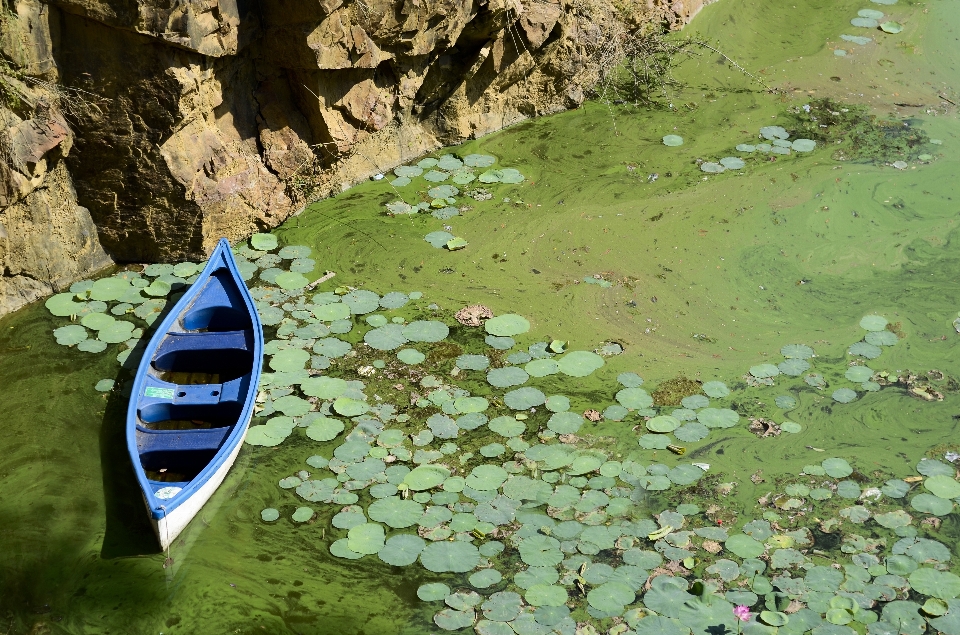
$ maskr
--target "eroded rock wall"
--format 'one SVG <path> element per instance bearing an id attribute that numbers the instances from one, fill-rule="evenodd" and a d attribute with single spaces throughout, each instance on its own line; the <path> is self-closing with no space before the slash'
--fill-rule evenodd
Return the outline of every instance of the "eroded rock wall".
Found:
<path id="1" fill-rule="evenodd" d="M 594 51 L 610 36 L 652 22 L 678 27 L 700 7 L 664 0 L 242 0 L 17 0 L 3 17 L 0 55 L 5 129 L 0 204 L 0 314 L 111 262 L 136 262 L 202 258 L 221 235 L 234 240 L 280 223 L 310 200 L 330 194 L 440 146 L 483 135 L 528 117 L 579 106 L 597 75 Z"/>
<path id="2" fill-rule="evenodd" d="M 66 163 L 75 139 L 72 128 L 60 106 L 56 83 L 59 79 L 52 49 L 55 33 L 50 30 L 48 6 L 29 0 L 17 2 L 4 17 L 4 28 L 0 36 L 0 69 L 5 71 L 0 77 L 0 123 L 0 305 L 0 316 L 44 296 L 67 288 L 73 281 L 109 265 L 111 261 L 100 245 L 97 229 L 87 208 L 79 204 L 73 180 Z"/>

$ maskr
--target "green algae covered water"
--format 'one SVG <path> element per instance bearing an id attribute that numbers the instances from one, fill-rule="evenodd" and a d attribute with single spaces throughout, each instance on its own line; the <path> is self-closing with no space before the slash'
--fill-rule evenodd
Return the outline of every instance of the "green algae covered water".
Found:
<path id="1" fill-rule="evenodd" d="M 280 444 L 246 446 L 224 484 L 169 553 L 159 553 L 132 480 L 123 440 L 124 392 L 93 390 L 99 380 L 130 378 L 115 362 L 118 346 L 96 355 L 57 345 L 50 332 L 70 322 L 36 305 L 0 321 L 0 393 L 5 403 L 0 461 L 0 620 L 9 633 L 306 633 L 565 632 L 566 622 L 510 616 L 512 600 L 550 607 L 560 585 L 578 632 L 733 632 L 730 616 L 691 617 L 678 608 L 690 593 L 656 583 L 615 610 L 621 589 L 597 565 L 657 567 L 657 552 L 670 572 L 725 585 L 726 602 L 768 612 L 751 632 L 775 632 L 780 614 L 793 616 L 782 632 L 953 632 L 955 607 L 958 524 L 953 506 L 948 453 L 957 451 L 957 361 L 960 259 L 955 242 L 960 138 L 956 115 L 960 15 L 953 2 L 796 2 L 724 0 L 706 8 L 686 32 L 709 41 L 780 92 L 771 95 L 711 54 L 692 59 L 679 70 L 688 87 L 654 111 L 589 101 L 582 109 L 526 123 L 439 154 L 487 154 L 526 177 L 521 183 L 466 184 L 493 196 L 459 197 L 457 216 L 386 215 L 386 204 L 435 200 L 422 176 L 394 189 L 385 181 L 366 183 L 312 207 L 274 232 L 283 244 L 310 246 L 318 267 L 338 274 L 314 290 L 322 294 L 346 285 L 379 293 L 420 291 L 423 297 L 394 310 L 376 310 L 388 320 L 444 322 L 454 328 L 441 342 L 409 338 L 426 356 L 421 372 L 489 401 L 488 414 L 523 422 L 525 444 L 556 445 L 556 435 L 575 434 L 565 445 L 604 455 L 592 489 L 631 502 L 619 515 L 532 504 L 530 522 L 496 524 L 500 537 L 480 527 L 474 544 L 503 542 L 503 554 L 480 550 L 503 579 L 488 586 L 452 565 L 392 566 L 376 555 L 330 547 L 338 539 L 361 550 L 368 544 L 342 512 L 374 516 L 371 497 L 314 502 L 277 482 L 325 471 L 311 456 L 332 460 L 352 428 L 333 438 L 296 429 Z M 459 355 L 483 355 L 496 366 L 530 368 L 516 352 L 561 339 L 567 351 L 602 351 L 603 367 L 583 376 L 555 372 L 523 384 L 570 399 L 570 412 L 599 411 L 604 417 L 568 433 L 540 402 L 524 421 L 509 404 L 509 374 L 491 382 Z M 419 447 L 467 478 L 479 464 L 511 462 L 535 480 L 548 472 L 510 437 L 483 427 L 458 433 L 445 450 L 441 403 L 406 422 L 380 410 L 388 429 L 429 430 L 438 438 Z M 360 347 L 374 323 L 358 310 L 349 331 L 337 335 L 359 354 L 335 362 L 325 374 L 366 382 L 365 397 L 410 408 L 432 388 L 397 370 L 396 353 Z M 517 573 L 545 567 L 555 549 L 519 549 L 525 540 L 551 538 L 574 516 L 588 527 L 632 525 L 608 545 L 566 545 L 556 581 L 544 576 L 534 594 Z M 482 328 L 457 327 L 453 312 L 474 303 L 530 321 L 512 349 L 496 353 Z M 848 131 L 835 139 L 825 131 L 814 152 L 737 152 L 738 144 L 773 143 L 757 134 L 768 125 L 820 134 L 820 124 Z M 904 26 L 896 35 L 850 24 L 866 8 Z M 652 416 L 669 416 L 687 429 L 669 437 L 687 452 L 679 457 L 666 449 Z M 859 104 L 911 131 L 843 122 Z M 442 230 L 469 243 L 458 251 L 433 247 L 423 236 Z M 446 603 L 423 599 L 431 582 L 464 592 Z M 262 425 L 288 394 L 266 387 Z M 641 400 L 623 373 L 637 373 L 658 409 Z M 714 174 L 701 165 L 737 156 L 745 165 Z M 701 532 L 694 536 L 649 536 L 672 523 Z M 587 478 L 567 467 L 560 483 L 588 491 Z M 698 414 L 713 407 L 736 412 L 739 422 L 725 429 L 722 414 Z M 849 567 L 836 585 L 822 569 L 833 562 Z M 444 504 L 432 503 L 464 515 L 466 498 Z M 696 462 L 709 468 L 685 482 L 686 467 Z M 739 536 L 719 552 L 720 528 Z M 643 477 L 622 469 L 629 462 L 646 466 Z M 304 505 L 312 511 L 303 524 L 291 518 Z M 914 540 L 910 528 L 949 551 Z M 731 395 L 707 388 L 710 381 L 724 382 Z M 682 145 L 664 146 L 665 135 L 682 136 Z M 416 397 L 391 393 L 395 380 Z M 678 400 L 697 392 L 712 403 Z M 759 562 L 770 569 L 765 577 L 749 570 Z"/>

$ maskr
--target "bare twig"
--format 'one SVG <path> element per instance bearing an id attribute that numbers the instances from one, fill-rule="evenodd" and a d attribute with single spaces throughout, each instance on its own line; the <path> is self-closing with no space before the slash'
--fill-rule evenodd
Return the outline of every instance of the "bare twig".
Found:
<path id="1" fill-rule="evenodd" d="M 769 92 L 775 92 L 775 90 L 770 88 L 762 79 L 750 73 L 734 60 L 715 47 L 701 40 L 691 39 L 690 42 L 696 45 L 709 50 L 719 55 L 736 69 L 746 76 L 759 83 L 763 88 Z"/>

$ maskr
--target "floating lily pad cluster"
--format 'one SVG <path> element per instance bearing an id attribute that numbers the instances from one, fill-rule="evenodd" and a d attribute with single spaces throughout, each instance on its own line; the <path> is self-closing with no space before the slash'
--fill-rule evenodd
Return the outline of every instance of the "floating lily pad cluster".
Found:
<path id="1" fill-rule="evenodd" d="M 402 214 L 414 214 L 427 210 L 449 210 L 440 213 L 433 211 L 432 215 L 438 218 L 445 219 L 459 214 L 457 208 L 447 209 L 456 204 L 456 197 L 461 194 L 460 188 L 475 182 L 485 184 L 503 183 L 510 184 L 522 183 L 526 178 L 514 168 L 497 169 L 492 167 L 496 162 L 496 158 L 490 155 L 470 154 L 462 157 L 452 154 L 445 154 L 438 158 L 428 157 L 413 165 L 400 166 L 394 169 L 395 179 L 389 182 L 395 189 L 410 186 L 430 187 L 427 193 L 430 200 L 411 205 L 401 201 L 387 205 L 388 213 L 393 215 Z M 414 182 L 421 177 L 426 183 Z"/>
<path id="2" fill-rule="evenodd" d="M 455 439 L 460 431 L 478 428 L 490 421 L 491 429 L 501 433 L 503 416 L 545 405 L 557 413 L 569 409 L 569 400 L 562 396 L 549 397 L 527 383 L 532 379 L 556 375 L 586 377 L 606 364 L 603 357 L 622 353 L 622 346 L 608 342 L 595 351 L 565 351 L 562 342 L 540 342 L 506 356 L 501 367 L 490 368 L 490 358 L 483 354 L 465 354 L 456 358 L 456 372 L 466 379 L 471 371 L 482 371 L 485 385 L 498 392 L 479 397 L 460 387 L 448 385 L 429 373 L 417 380 L 419 395 L 410 403 L 425 413 L 421 416 L 396 415 L 405 404 L 371 404 L 363 378 L 424 363 L 434 344 L 442 343 L 450 334 L 450 326 L 436 319 L 407 320 L 400 315 L 387 316 L 423 294 L 392 292 L 382 296 L 370 291 L 345 288 L 308 295 L 265 286 L 252 289 L 261 313 L 276 311 L 278 318 L 263 322 L 276 327 L 276 338 L 266 342 L 263 353 L 269 356 L 262 377 L 257 416 L 272 418 L 249 429 L 247 444 L 276 446 L 300 427 L 314 440 L 329 441 L 346 429 L 338 417 L 371 416 L 383 422 L 397 420 L 409 427 L 420 424 L 428 428 L 410 436 L 415 447 L 426 446 L 435 439 Z M 530 322 L 520 315 L 504 314 L 485 321 L 483 345 L 493 352 L 507 351 L 517 346 L 514 337 L 529 332 Z M 370 353 L 393 359 L 388 363 L 384 358 L 357 369 L 358 379 L 346 380 L 321 373 L 356 356 Z M 432 451 L 407 450 L 407 458 L 442 457 Z M 494 453 L 498 444 L 490 444 L 483 452 Z M 493 401 L 500 411 L 492 414 Z M 548 435 L 556 426 L 547 424 Z M 346 340 L 335 336 L 350 334 Z"/>
<path id="3" fill-rule="evenodd" d="M 766 153 L 784 155 L 788 155 L 794 152 L 812 152 L 816 147 L 816 142 L 809 139 L 796 139 L 791 141 L 789 132 L 780 126 L 765 126 L 760 129 L 759 134 L 764 141 L 760 143 L 744 143 L 736 146 L 737 151 L 745 153 Z"/>
<path id="4" fill-rule="evenodd" d="M 926 624 L 947 634 L 960 633 L 960 577 L 946 571 L 953 556 L 947 546 L 918 534 L 924 520 L 949 514 L 960 491 L 953 466 L 930 458 L 919 463 L 924 492 L 913 491 L 910 514 L 898 502 L 918 487 L 897 478 L 871 488 L 846 459 L 830 458 L 804 467 L 801 476 L 760 498 L 755 519 L 746 518 L 735 530 L 721 523 L 722 511 L 685 502 L 651 517 L 639 511 L 648 493 L 693 485 L 706 473 L 700 464 L 669 466 L 614 459 L 598 450 L 551 442 L 511 443 L 515 458 L 501 462 L 422 462 L 414 467 L 403 465 L 402 434 L 387 422 L 357 416 L 354 428 L 329 459 L 316 455 L 306 462 L 321 473 L 302 472 L 282 479 L 279 486 L 310 502 L 337 505 L 330 553 L 345 559 L 376 558 L 393 566 L 420 566 L 446 579 L 421 585 L 416 594 L 422 601 L 438 603 L 433 622 L 446 631 L 472 627 L 476 633 L 525 632 L 576 634 L 581 614 L 599 622 L 616 617 L 639 633 L 708 633 L 719 626 L 733 626 L 733 606 L 750 606 L 754 612 L 743 631 L 762 633 L 775 626 L 793 633 L 854 633 L 852 625 L 873 633 L 922 633 Z M 835 536 L 844 562 L 814 548 L 814 535 L 804 523 L 813 512 L 820 516 L 818 532 Z M 487 426 L 511 440 L 522 438 L 522 419 L 506 417 Z M 727 387 L 713 382 L 704 389 L 723 397 Z M 620 383 L 638 388 L 638 378 L 625 372 Z M 260 514 L 266 523 L 280 518 L 273 507 Z M 482 366 L 475 360 L 462 360 L 464 366 Z M 463 432 L 470 434 L 480 429 L 469 424 Z"/>
<path id="5" fill-rule="evenodd" d="M 845 459 L 829 458 L 804 467 L 800 478 L 781 483 L 758 500 L 757 518 L 743 524 L 739 532 L 716 531 L 702 547 L 713 555 L 704 557 L 715 588 L 737 587 L 725 595 L 729 601 L 755 607 L 762 623 L 772 626 L 770 612 L 783 612 L 789 632 L 842 633 L 866 632 L 871 633 L 921 633 L 930 628 L 949 634 L 960 632 L 960 577 L 949 572 L 953 553 L 944 543 L 921 536 L 922 527 L 940 524 L 938 518 L 951 512 L 960 489 L 953 466 L 934 459 L 923 459 L 916 467 L 922 476 L 904 480 L 893 478 L 873 485 Z M 814 548 L 814 535 L 805 523 L 811 515 L 819 536 L 830 536 L 848 562 L 838 563 L 835 556 Z M 903 502 L 908 496 L 911 512 L 903 510 Z M 742 559 L 739 563 L 731 559 L 727 552 Z"/>
<path id="6" fill-rule="evenodd" d="M 183 262 L 176 264 L 158 263 L 144 266 L 142 271 L 124 270 L 103 279 L 78 281 L 71 286 L 69 291 L 51 296 L 44 305 L 56 317 L 69 318 L 70 322 L 53 330 L 57 343 L 90 353 L 104 353 L 113 343 L 125 346 L 117 356 L 117 361 L 126 368 L 136 368 L 146 340 L 152 334 L 150 328 L 196 279 L 206 263 Z M 233 249 L 242 277 L 247 281 L 258 280 L 280 287 L 279 293 L 301 290 L 310 282 L 305 275 L 314 271 L 316 264 L 310 257 L 311 249 L 305 246 L 288 246 L 280 249 L 276 237 L 270 234 L 254 234 L 248 244 L 243 244 Z M 283 316 L 283 312 L 259 296 L 257 304 L 264 325 L 277 325 Z"/>
<path id="7" fill-rule="evenodd" d="M 442 630 L 472 629 L 477 634 L 533 633 L 575 635 L 611 628 L 617 635 L 733 631 L 733 606 L 749 606 L 755 617 L 739 625 L 745 633 L 920 633 L 925 628 L 960 635 L 960 578 L 950 573 L 951 550 L 924 535 L 960 503 L 960 487 L 953 464 L 930 457 L 916 465 L 919 476 L 871 481 L 844 458 L 830 458 L 805 466 L 800 477 L 777 482 L 739 519 L 720 506 L 694 503 L 713 487 L 721 498 L 737 485 L 709 480 L 709 464 L 656 460 L 656 451 L 704 440 L 712 430 L 736 426 L 742 417 L 730 406 L 738 388 L 710 380 L 676 406 L 656 406 L 638 373 L 621 372 L 606 404 L 581 413 L 555 388 L 603 370 L 608 356 L 624 353 L 622 345 L 608 341 L 592 351 L 571 349 L 560 340 L 517 345 L 533 328 L 525 316 L 507 313 L 486 320 L 480 328 L 451 336 L 457 324 L 418 292 L 379 293 L 345 286 L 314 293 L 299 278 L 315 269 L 308 247 L 280 247 L 272 235 L 258 235 L 236 250 L 267 330 L 264 371 L 247 445 L 275 447 L 287 441 L 309 450 L 306 460 L 278 478 L 278 498 L 260 512 L 260 522 L 325 527 L 329 553 L 344 560 L 370 559 L 396 567 L 419 566 L 444 579 L 420 586 L 417 597 L 435 605 L 433 623 Z M 79 285 L 68 302 L 79 304 L 78 321 L 59 328 L 56 339 L 76 345 L 111 327 L 105 317 L 127 315 L 117 308 L 133 297 L 120 282 Z M 860 321 L 864 339 L 851 347 L 843 378 L 855 389 L 870 391 L 877 374 L 863 363 L 899 341 L 883 317 L 869 314 Z M 815 351 L 805 344 L 788 344 L 779 351 L 784 361 L 751 366 L 746 383 L 763 388 L 784 375 L 821 390 L 827 381 L 811 369 Z M 635 427 L 640 447 L 625 456 L 615 455 L 592 435 L 596 423 Z M 155 266 L 128 278 L 130 288 L 145 290 L 165 275 L 195 276 L 202 264 Z M 815 549 L 812 522 L 819 534 L 835 536 L 839 554 Z M 782 411 L 798 407 L 797 397 L 783 393 L 772 400 Z M 651 515 L 650 500 L 673 501 L 669 508 Z M 75 308 L 62 297 L 50 304 L 61 312 Z M 801 432 L 801 425 L 784 421 L 784 432 Z M 103 380 L 96 390 L 113 390 L 112 380 Z M 88 307 L 96 301 L 108 305 L 97 312 Z"/>
<path id="8" fill-rule="evenodd" d="M 900 33 L 903 29 L 902 25 L 894 21 L 887 20 L 883 21 L 885 16 L 882 11 L 871 9 L 863 9 L 858 11 L 857 17 L 853 18 L 850 22 L 852 26 L 863 28 L 878 29 L 886 33 L 891 34 Z M 880 2 L 877 4 L 888 4 L 885 2 Z"/>
<path id="9" fill-rule="evenodd" d="M 779 126 L 766 126 L 760 129 L 760 136 L 766 141 L 759 143 L 743 143 L 736 146 L 736 150 L 743 153 L 768 153 L 786 155 L 796 152 L 812 152 L 816 147 L 816 142 L 809 139 L 801 139 L 789 140 L 790 136 L 786 130 Z M 729 156 L 715 162 L 711 161 L 700 163 L 700 170 L 706 173 L 716 174 L 731 170 L 741 170 L 747 165 L 741 157 Z"/>
<path id="10" fill-rule="evenodd" d="M 642 448 L 660 450 L 666 449 L 674 443 L 687 443 L 701 441 L 707 437 L 712 429 L 730 428 L 740 423 L 740 416 L 736 411 L 711 401 L 710 397 L 722 399 L 730 395 L 730 389 L 721 381 L 710 381 L 703 385 L 704 394 L 691 395 L 682 399 L 681 407 L 670 410 L 661 409 L 659 414 L 651 408 L 654 400 L 646 391 L 638 387 L 627 387 L 616 394 L 616 399 L 622 408 L 638 408 L 640 413 L 646 416 L 645 426 L 647 433 L 639 437 L 638 442 Z M 671 433 L 676 440 L 670 438 Z"/>
<path id="11" fill-rule="evenodd" d="M 931 558 L 943 557 L 939 543 L 918 536 L 912 517 L 950 513 L 960 490 L 949 465 L 931 459 L 920 463 L 929 485 L 910 498 L 911 514 L 899 502 L 912 485 L 894 478 L 872 489 L 863 485 L 846 459 L 830 458 L 805 468 L 801 479 L 762 499 L 755 519 L 729 527 L 717 522 L 723 514 L 686 502 L 652 516 L 643 511 L 651 494 L 669 495 L 702 482 L 710 465 L 697 463 L 662 464 L 639 455 L 615 458 L 582 436 L 595 419 L 572 410 L 570 397 L 541 391 L 537 381 L 588 376 L 605 366 L 602 353 L 567 349 L 564 342 L 539 342 L 522 349 L 515 342 L 532 328 L 525 317 L 509 313 L 487 320 L 475 334 L 489 348 L 459 353 L 448 376 L 411 371 L 447 345 L 451 326 L 438 319 L 404 319 L 421 308 L 411 295 L 344 290 L 272 299 L 286 314 L 267 350 L 269 358 L 258 415 L 267 422 L 251 427 L 247 443 L 276 446 L 300 428 L 305 439 L 318 443 L 313 454 L 277 483 L 290 499 L 260 512 L 263 522 L 279 522 L 283 508 L 293 524 L 329 517 L 329 553 L 344 560 L 376 559 L 392 566 L 418 566 L 445 578 L 419 587 L 420 600 L 437 603 L 433 623 L 442 630 L 472 629 L 477 633 L 576 633 L 588 619 L 598 626 L 615 617 L 635 633 L 706 632 L 720 624 L 732 629 L 734 605 L 751 606 L 760 617 L 743 625 L 752 633 L 780 627 L 785 632 L 848 633 L 849 624 L 949 623 L 955 592 L 939 591 L 921 603 L 899 599 L 908 587 L 921 594 L 954 582 Z M 639 375 L 627 371 L 617 377 L 620 388 L 596 419 L 642 422 L 639 443 L 646 451 L 668 446 L 672 436 L 682 443 L 702 440 L 711 429 L 737 425 L 741 416 L 721 404 L 734 392 L 721 381 L 709 381 L 675 408 L 656 408 Z M 813 553 L 813 534 L 802 524 L 814 508 L 828 518 L 822 529 L 834 533 L 869 523 L 900 534 L 885 555 L 875 539 L 843 534 L 842 543 L 852 562 L 836 570 L 833 559 Z M 748 375 L 764 386 L 780 375 L 811 378 L 812 347 L 792 343 L 781 348 L 782 363 L 752 366 Z M 386 373 L 405 380 L 398 400 L 385 395 L 377 378 Z M 887 325 L 870 316 L 861 323 L 871 341 Z M 382 356 L 347 377 L 351 356 L 366 357 Z M 854 363 L 847 371 L 849 381 L 865 381 L 863 365 Z M 795 397 L 780 394 L 774 401 L 782 409 L 797 407 Z M 351 334 L 348 342 L 325 332 L 332 327 Z M 888 497 L 880 505 L 873 489 Z"/>
<path id="12" fill-rule="evenodd" d="M 437 158 L 427 157 L 412 165 L 399 166 L 393 170 L 396 178 L 388 183 L 401 195 L 399 188 L 416 187 L 427 188 L 425 200 L 407 202 L 403 198 L 386 204 L 387 214 L 394 216 L 427 213 L 440 220 L 446 221 L 460 214 L 457 197 L 463 194 L 474 200 L 488 200 L 492 196 L 483 188 L 463 192 L 465 187 L 472 187 L 476 182 L 483 185 L 523 183 L 525 176 L 513 168 L 493 168 L 497 157 L 480 154 L 469 154 L 462 157 L 452 154 L 444 154 Z M 466 240 L 444 231 L 434 231 L 425 236 L 425 241 L 439 249 L 445 248 L 454 252 L 469 245 Z"/>
<path id="13" fill-rule="evenodd" d="M 54 329 L 53 334 L 58 344 L 75 348 L 80 351 L 95 354 L 103 353 L 118 343 L 125 347 L 116 358 L 122 365 L 134 354 L 145 332 L 161 315 L 169 303 L 175 302 L 183 290 L 193 282 L 201 266 L 194 263 L 181 263 L 177 265 L 163 264 L 148 265 L 141 271 L 125 270 L 97 280 L 82 280 L 72 284 L 69 291 L 53 295 L 45 301 L 45 306 L 52 315 L 65 319 L 65 324 Z M 99 390 L 106 392 L 113 388 L 113 380 L 104 380 L 97 384 Z M 138 355 L 134 355 L 130 363 L 138 362 Z"/>
<path id="14" fill-rule="evenodd" d="M 884 371 L 877 371 L 866 365 L 866 361 L 878 358 L 885 347 L 897 345 L 899 338 L 897 333 L 889 329 L 887 319 L 877 315 L 866 315 L 859 323 L 866 333 L 862 340 L 855 343 L 848 348 L 847 353 L 851 358 L 842 375 L 851 384 L 835 388 L 830 395 L 834 402 L 849 403 L 857 399 L 860 393 L 880 391 L 882 385 L 877 379 L 885 381 L 888 374 Z M 818 390 L 826 389 L 828 383 L 823 374 L 811 370 L 811 361 L 815 355 L 811 347 L 801 344 L 791 344 L 780 349 L 784 360 L 778 364 L 764 363 L 752 366 L 744 377 L 749 386 L 773 386 L 777 376 L 802 377 L 806 385 Z M 796 399 L 786 395 L 775 398 L 777 406 L 786 411 L 798 405 Z"/>

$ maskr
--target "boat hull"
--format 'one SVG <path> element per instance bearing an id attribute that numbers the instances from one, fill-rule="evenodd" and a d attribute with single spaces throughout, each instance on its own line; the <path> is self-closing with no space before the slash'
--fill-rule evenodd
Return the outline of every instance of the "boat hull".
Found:
<path id="1" fill-rule="evenodd" d="M 188 499 L 167 515 L 157 519 L 151 513 L 151 523 L 160 545 L 163 550 L 168 550 L 174 542 L 208 501 L 220 486 L 236 460 L 242 446 L 250 419 L 243 423 L 244 431 L 240 441 L 212 476 Z M 144 499 L 148 512 L 152 511 L 145 497 Z"/>

